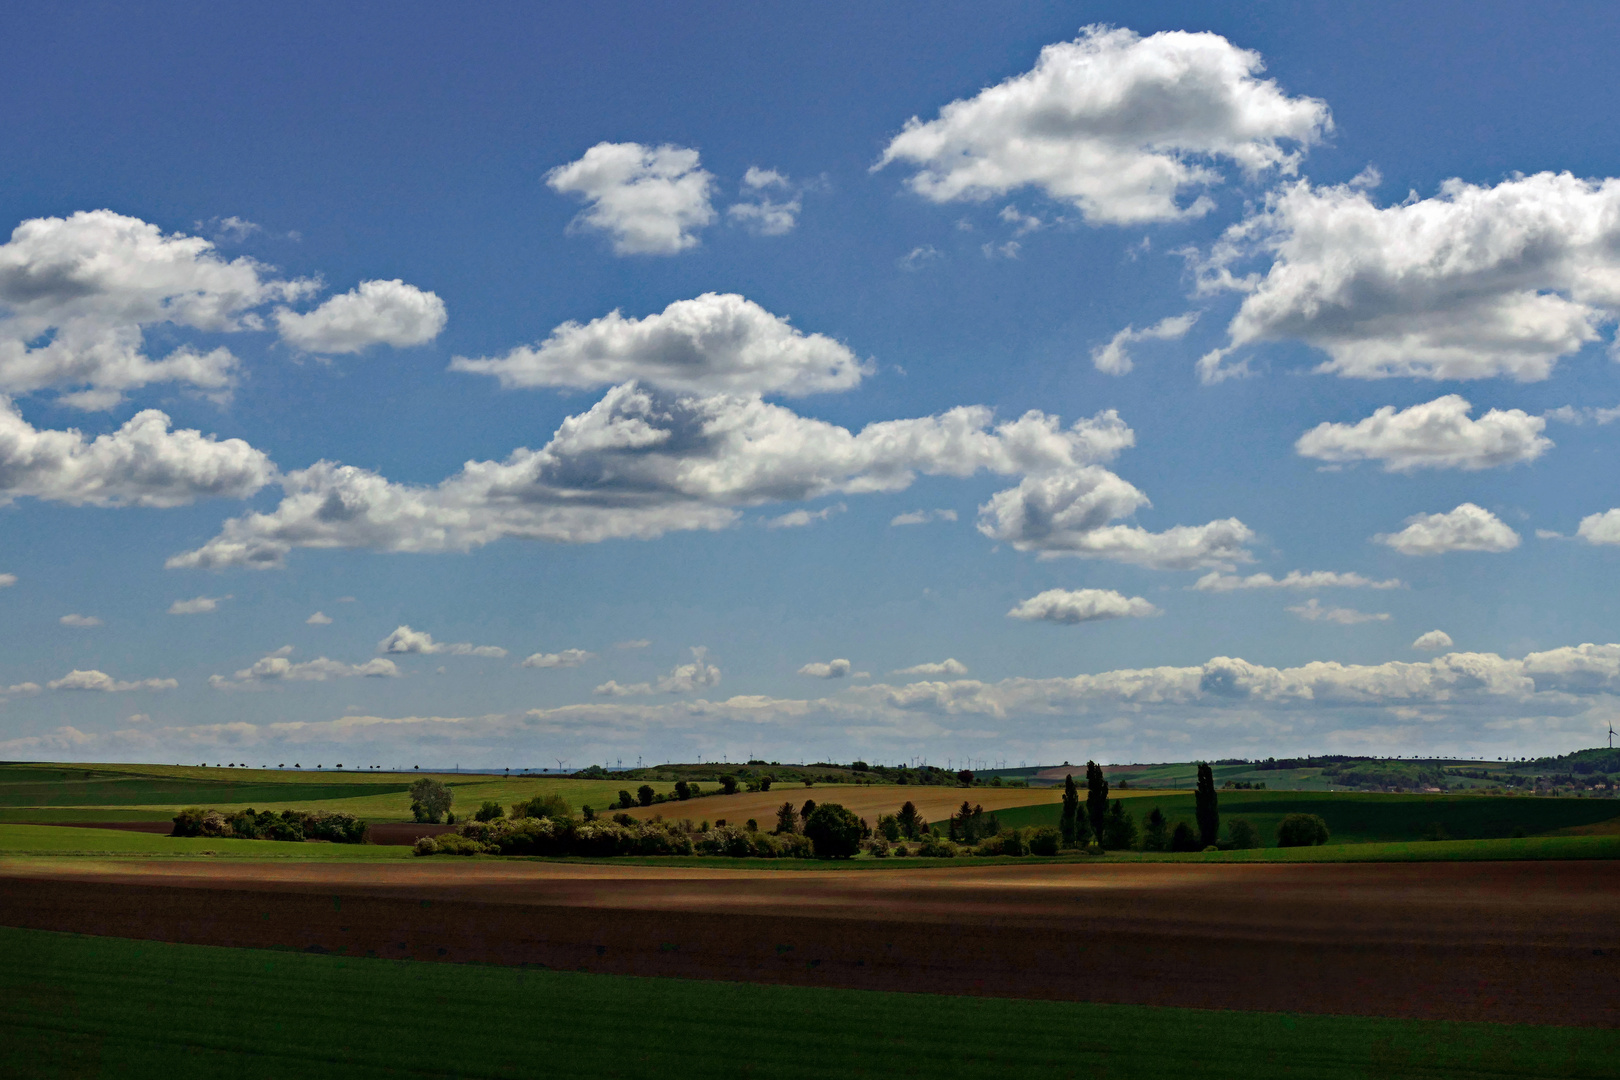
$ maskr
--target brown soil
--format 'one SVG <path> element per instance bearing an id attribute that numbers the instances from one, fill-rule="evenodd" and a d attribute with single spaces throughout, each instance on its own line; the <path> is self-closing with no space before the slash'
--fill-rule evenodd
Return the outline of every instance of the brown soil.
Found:
<path id="1" fill-rule="evenodd" d="M 778 808 L 786 801 L 800 808 L 806 800 L 839 803 L 874 824 L 880 814 L 896 813 L 906 800 L 912 801 L 921 815 L 931 821 L 943 821 L 957 811 L 964 800 L 990 811 L 1062 800 L 1061 789 L 932 787 L 907 785 L 817 785 L 812 788 L 784 783 L 767 792 L 742 792 L 732 795 L 705 795 L 695 800 L 670 802 L 622 811 L 643 820 L 659 816 L 672 820 L 688 818 L 694 821 L 722 819 L 738 826 L 753 817 L 762 829 L 774 828 Z M 602 817 L 621 812 L 615 808 L 595 808 Z"/>
<path id="2" fill-rule="evenodd" d="M 393 864 L 150 863 L 40 859 L 0 861 L 0 924 L 161 940 L 433 960 L 535 965 L 600 972 L 762 981 L 859 988 L 1148 1004 L 1614 1027 L 1620 1019 L 1620 862 L 1334 865 L 1058 865 L 829 871 L 769 871 L 440 859 Z"/>
<path id="3" fill-rule="evenodd" d="M 382 845 L 409 846 L 419 837 L 426 835 L 436 836 L 455 831 L 457 826 L 408 823 L 371 824 L 368 831 L 368 838 L 371 843 Z M 40 822 L 45 824 L 79 828 L 109 829 L 167 835 L 172 832 L 172 821 L 119 821 L 115 822 Z"/>

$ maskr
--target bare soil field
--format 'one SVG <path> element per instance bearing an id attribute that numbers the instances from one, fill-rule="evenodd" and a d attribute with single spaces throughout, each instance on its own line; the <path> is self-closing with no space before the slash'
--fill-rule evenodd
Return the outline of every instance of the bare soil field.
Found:
<path id="1" fill-rule="evenodd" d="M 780 785 L 767 792 L 739 792 L 732 795 L 706 795 L 694 800 L 635 807 L 625 812 L 638 819 L 649 820 L 660 815 L 666 819 L 720 820 L 739 825 L 752 817 L 764 830 L 774 827 L 778 808 L 787 801 L 801 808 L 806 799 L 839 804 L 875 824 L 878 815 L 896 813 L 905 801 L 912 801 L 922 815 L 931 822 L 943 821 L 957 811 L 964 800 L 990 811 L 1050 802 L 1061 803 L 1063 789 L 999 788 L 969 788 L 898 785 L 818 785 L 808 788 L 798 785 Z M 597 807 L 598 814 L 621 812 Z"/>
<path id="2" fill-rule="evenodd" d="M 1320 865 L 1045 865 L 828 872 L 445 860 L 385 864 L 163 863 L 32 859 L 0 861 L 0 925 L 193 943 L 821 986 L 1215 1008 L 1614 1027 L 1620 1014 L 1620 862 Z"/>

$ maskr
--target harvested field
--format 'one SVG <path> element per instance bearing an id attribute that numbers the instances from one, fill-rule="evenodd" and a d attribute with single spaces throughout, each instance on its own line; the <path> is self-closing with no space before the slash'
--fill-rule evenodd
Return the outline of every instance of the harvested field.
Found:
<path id="1" fill-rule="evenodd" d="M 837 803 L 874 823 L 879 815 L 896 813 L 906 800 L 914 803 L 920 813 L 931 822 L 943 821 L 956 811 L 964 800 L 992 811 L 1021 806 L 1061 802 L 1062 789 L 997 788 L 965 788 L 900 785 L 817 785 L 808 789 L 800 785 L 780 785 L 767 792 L 739 792 L 733 795 L 704 795 L 698 799 L 633 808 L 625 812 L 638 819 L 649 820 L 658 816 L 674 820 L 687 818 L 741 824 L 752 817 L 765 829 L 773 828 L 778 808 L 786 801 L 800 808 L 806 800 Z M 599 813 L 618 813 L 597 807 Z"/>
<path id="2" fill-rule="evenodd" d="M 0 862 L 0 924 L 157 940 L 464 962 L 538 965 L 575 970 L 873 989 L 1232 1009 L 1620 1027 L 1620 862 L 1324 865 L 1061 864 L 827 873 L 489 861 L 362 864 L 163 863 L 35 859 Z"/>

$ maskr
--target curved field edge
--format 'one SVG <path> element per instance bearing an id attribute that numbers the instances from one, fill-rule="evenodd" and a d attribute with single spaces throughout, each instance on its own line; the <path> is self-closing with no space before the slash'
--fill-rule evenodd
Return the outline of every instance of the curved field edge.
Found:
<path id="1" fill-rule="evenodd" d="M 34 1077 L 317 1077 L 374 1078 L 435 1076 L 564 1078 L 708 1074 L 797 1078 L 824 1077 L 1107 1076 L 1116 1078 L 1292 1076 L 1314 1080 L 1380 1076 L 1474 1078 L 1611 1076 L 1620 1033 L 1596 1029 L 1183 1009 L 710 982 L 347 957 L 163 943 L 0 928 L 0 1073 Z"/>
<path id="2" fill-rule="evenodd" d="M 1339 844 L 1307 848 L 1265 848 L 1241 851 L 1182 853 L 1111 852 L 1104 855 L 997 857 L 964 856 L 952 859 L 897 858 L 877 859 L 866 856 L 851 860 L 747 859 L 702 856 L 622 857 L 599 859 L 434 855 L 433 862 L 453 862 L 468 858 L 526 861 L 727 868 L 750 871 L 790 870 L 904 870 L 908 868 L 1053 863 L 1189 862 L 1194 863 L 1312 863 L 1620 859 L 1620 835 L 1586 836 L 1550 836 L 1508 839 Z M 60 826 L 0 824 L 0 858 L 91 857 L 329 861 L 383 861 L 415 858 L 407 847 L 395 846 L 279 843 L 272 841 L 207 838 L 176 838 L 151 834 Z"/>

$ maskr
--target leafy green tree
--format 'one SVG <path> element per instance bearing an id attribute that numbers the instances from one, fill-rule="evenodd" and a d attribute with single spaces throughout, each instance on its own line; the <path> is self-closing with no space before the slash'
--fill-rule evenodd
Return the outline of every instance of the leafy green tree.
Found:
<path id="1" fill-rule="evenodd" d="M 1029 839 L 1029 852 L 1034 855 L 1053 856 L 1059 853 L 1062 836 L 1060 830 L 1047 826 L 1043 826 L 1036 829 Z"/>
<path id="2" fill-rule="evenodd" d="M 485 822 L 503 818 L 506 813 L 499 802 L 485 800 L 474 814 L 475 821 Z"/>
<path id="3" fill-rule="evenodd" d="M 1072 773 L 1066 776 L 1065 780 L 1060 827 L 1062 842 L 1065 846 L 1076 843 L 1078 822 L 1080 813 L 1080 802 L 1077 787 Z"/>
<path id="4" fill-rule="evenodd" d="M 901 838 L 902 832 L 897 816 L 892 814 L 878 816 L 877 831 L 890 843 L 896 842 Z"/>
<path id="5" fill-rule="evenodd" d="M 621 810 L 630 808 L 636 805 L 636 801 L 629 791 L 621 789 L 618 794 L 617 808 Z"/>
<path id="6" fill-rule="evenodd" d="M 1228 834 L 1233 849 L 1243 850 L 1257 848 L 1261 845 L 1258 831 L 1253 824 L 1244 819 L 1233 819 L 1228 824 Z"/>
<path id="7" fill-rule="evenodd" d="M 572 810 L 566 799 L 558 793 L 549 793 L 535 796 L 529 800 L 515 804 L 511 808 L 510 817 L 514 820 L 529 818 L 548 818 L 559 822 L 572 820 Z"/>
<path id="8" fill-rule="evenodd" d="M 862 829 L 861 819 L 851 811 L 836 803 L 826 803 L 816 807 L 807 819 L 804 831 L 811 841 L 816 858 L 850 858 L 859 851 Z"/>
<path id="9" fill-rule="evenodd" d="M 797 833 L 798 817 L 794 805 L 790 802 L 784 802 L 777 812 L 777 824 L 775 832 L 780 835 Z"/>
<path id="10" fill-rule="evenodd" d="M 774 781 L 774 777 L 770 776 L 764 776 L 759 781 L 759 790 L 763 792 L 769 792 Z"/>
<path id="11" fill-rule="evenodd" d="M 413 813 L 418 822 L 439 823 L 453 804 L 453 794 L 447 786 L 440 782 L 424 776 L 412 784 L 409 790 Z"/>
<path id="12" fill-rule="evenodd" d="M 690 791 L 686 780 L 678 780 L 674 787 L 674 792 L 678 800 L 686 800 L 690 798 Z"/>
<path id="13" fill-rule="evenodd" d="M 1283 847 L 1312 846 L 1326 844 L 1329 838 L 1329 830 L 1324 820 L 1319 815 L 1299 813 L 1286 816 L 1280 824 L 1278 830 L 1278 846 Z"/>
<path id="14" fill-rule="evenodd" d="M 1219 817 L 1217 795 L 1211 767 L 1207 763 L 1199 762 L 1197 769 L 1197 779 L 1195 791 L 1195 816 L 1202 846 L 1215 845 L 1219 832 Z"/>
<path id="15" fill-rule="evenodd" d="M 914 840 L 918 838 L 922 823 L 922 819 L 913 802 L 907 800 L 898 813 L 897 819 L 900 829 L 906 839 Z"/>
<path id="16" fill-rule="evenodd" d="M 1176 824 L 1170 838 L 1170 851 L 1175 852 L 1189 852 L 1201 850 L 1201 846 L 1198 842 L 1198 837 L 1193 828 L 1182 820 Z"/>
<path id="17" fill-rule="evenodd" d="M 956 774 L 957 782 L 964 787 L 971 787 L 975 776 L 971 770 L 963 769 Z"/>
<path id="18" fill-rule="evenodd" d="M 1101 767 L 1093 761 L 1087 761 L 1087 788 L 1086 811 L 1092 835 L 1099 844 L 1103 843 L 1109 799 L 1109 786 Z"/>
<path id="19" fill-rule="evenodd" d="M 807 823 L 809 819 L 817 807 L 816 801 L 807 798 L 800 811 L 801 820 Z"/>
<path id="20" fill-rule="evenodd" d="M 1114 850 L 1127 850 L 1135 847 L 1138 833 L 1138 827 L 1134 817 L 1127 809 L 1124 800 L 1115 799 L 1111 801 L 1104 832 L 1104 847 Z"/>
<path id="21" fill-rule="evenodd" d="M 652 805 L 654 799 L 655 793 L 654 789 L 648 784 L 643 784 L 638 788 L 637 796 L 639 804 L 643 807 L 647 807 Z"/>
<path id="22" fill-rule="evenodd" d="M 728 795 L 735 794 L 738 788 L 738 777 L 728 774 L 720 778 L 723 794 Z"/>
<path id="23" fill-rule="evenodd" d="M 1142 850 L 1161 852 L 1169 850 L 1170 842 L 1170 828 L 1167 820 L 1159 808 L 1154 807 L 1147 816 L 1142 842 Z"/>

